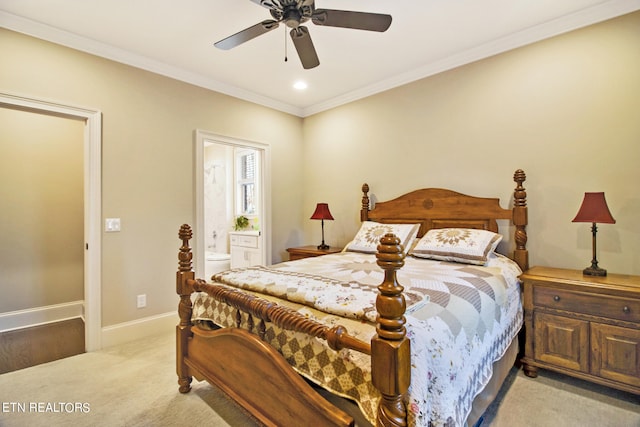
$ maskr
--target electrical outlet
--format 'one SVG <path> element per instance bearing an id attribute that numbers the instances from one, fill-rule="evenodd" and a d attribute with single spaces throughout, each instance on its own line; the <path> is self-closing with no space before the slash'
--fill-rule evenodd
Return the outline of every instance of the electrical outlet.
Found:
<path id="1" fill-rule="evenodd" d="M 146 294 L 142 294 L 137 296 L 137 308 L 142 308 L 146 307 Z"/>

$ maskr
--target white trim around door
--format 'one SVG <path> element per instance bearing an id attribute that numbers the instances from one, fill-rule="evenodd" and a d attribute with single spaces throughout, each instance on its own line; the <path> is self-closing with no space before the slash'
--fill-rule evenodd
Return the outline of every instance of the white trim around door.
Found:
<path id="1" fill-rule="evenodd" d="M 263 236 L 263 257 L 267 265 L 271 264 L 271 176 L 271 148 L 269 144 L 251 141 L 225 136 L 198 129 L 194 133 L 194 169 L 195 207 L 194 219 L 195 223 L 194 243 L 195 251 L 194 258 L 197 277 L 204 277 L 204 256 L 205 250 L 204 237 L 201 230 L 204 230 L 204 151 L 205 143 L 216 143 L 239 147 L 251 148 L 260 151 L 262 156 L 261 181 L 260 189 L 261 189 L 260 225 Z"/>
<path id="2" fill-rule="evenodd" d="M 63 104 L 52 101 L 27 97 L 0 92 L 0 107 L 37 112 L 43 114 L 81 120 L 85 122 L 84 139 L 84 228 L 85 246 L 84 269 L 84 308 L 85 330 L 85 351 L 93 351 L 101 349 L 101 187 L 101 142 L 102 130 L 101 111 Z"/>

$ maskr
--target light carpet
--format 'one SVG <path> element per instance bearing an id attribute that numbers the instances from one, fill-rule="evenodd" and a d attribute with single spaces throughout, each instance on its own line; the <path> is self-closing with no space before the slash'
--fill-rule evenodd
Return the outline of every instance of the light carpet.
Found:
<path id="1" fill-rule="evenodd" d="M 0 375 L 0 426 L 14 427 L 27 426 L 180 426 L 187 425 L 233 427 L 255 426 L 255 422 L 221 393 L 207 384 L 194 382 L 192 392 L 181 395 L 177 389 L 177 378 L 175 372 L 175 336 L 170 333 L 96 352 L 83 354 L 14 372 Z M 486 412 L 482 427 L 539 427 L 557 426 L 640 427 L 640 397 L 543 371 L 537 379 L 528 378 L 514 368 L 498 398 Z"/>

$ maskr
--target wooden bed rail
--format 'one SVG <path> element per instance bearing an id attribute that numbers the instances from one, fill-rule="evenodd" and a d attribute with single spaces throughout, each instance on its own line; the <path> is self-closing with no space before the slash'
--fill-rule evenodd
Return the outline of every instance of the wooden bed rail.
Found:
<path id="1" fill-rule="evenodd" d="M 194 292 L 205 292 L 215 299 L 237 309 L 236 314 L 236 327 L 240 327 L 241 319 L 241 311 L 248 314 L 249 331 L 258 334 L 264 341 L 266 328 L 265 322 L 270 322 L 283 329 L 299 332 L 326 340 L 333 351 L 348 348 L 367 354 L 371 354 L 371 345 L 361 341 L 348 334 L 345 328 L 339 324 L 331 328 L 300 314 L 294 310 L 239 290 L 218 285 L 212 285 L 201 279 L 194 279 L 190 263 L 192 256 L 189 240 L 193 235 L 190 226 L 185 224 L 180 228 L 179 237 L 183 242 L 179 256 L 179 269 L 187 268 L 190 270 L 179 270 L 177 289 L 181 299 L 179 306 L 180 326 L 192 326 L 191 321 L 192 310 L 190 294 Z M 260 319 L 259 323 L 254 332 L 254 317 Z"/>
<path id="2" fill-rule="evenodd" d="M 210 284 L 201 279 L 188 279 L 187 284 L 196 292 L 205 292 L 213 298 L 237 309 L 235 323 L 235 327 L 240 328 L 242 320 L 241 312 L 248 314 L 248 331 L 256 334 L 263 340 L 265 339 L 266 327 L 266 322 L 270 322 L 280 328 L 301 333 L 326 340 L 331 348 L 336 351 L 346 348 L 352 349 L 367 354 L 371 354 L 371 346 L 349 335 L 344 327 L 339 325 L 330 328 L 301 314 L 296 311 L 250 294 L 238 290 Z M 254 325 L 254 317 L 259 319 L 258 325 Z"/>

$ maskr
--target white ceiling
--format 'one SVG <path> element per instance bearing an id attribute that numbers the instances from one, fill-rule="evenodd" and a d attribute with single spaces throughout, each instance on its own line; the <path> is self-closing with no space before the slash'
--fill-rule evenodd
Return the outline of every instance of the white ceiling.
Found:
<path id="1" fill-rule="evenodd" d="M 268 10 L 247 0 L 0 0 L 0 26 L 158 73 L 303 117 L 467 63 L 555 35 L 640 9 L 640 0 L 316 0 L 316 8 L 337 9 L 390 14 L 394 18 L 391 27 L 383 33 L 317 26 L 310 22 L 306 23 L 320 59 L 320 66 L 310 70 L 303 70 L 290 38 L 287 43 L 289 60 L 285 62 L 285 25 L 228 51 L 219 50 L 213 46 L 214 42 L 271 17 Z M 291 86 L 298 80 L 307 81 L 308 89 L 298 92 Z"/>

